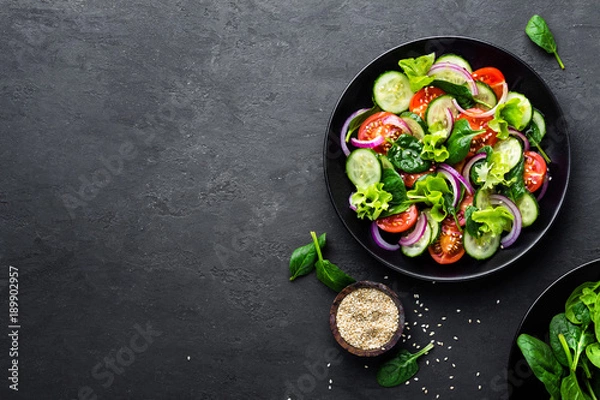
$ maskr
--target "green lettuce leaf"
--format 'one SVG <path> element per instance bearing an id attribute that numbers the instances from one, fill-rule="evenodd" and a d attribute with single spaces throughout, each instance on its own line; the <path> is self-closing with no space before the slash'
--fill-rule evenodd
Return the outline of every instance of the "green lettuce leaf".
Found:
<path id="1" fill-rule="evenodd" d="M 479 225 L 478 230 L 480 234 L 484 234 L 490 232 L 494 235 L 497 236 L 501 234 L 505 231 L 510 231 L 514 217 L 504 206 L 497 206 L 495 207 L 490 207 L 480 210 L 475 210 L 470 214 L 470 218 Z"/>
<path id="2" fill-rule="evenodd" d="M 481 184 L 483 189 L 491 189 L 498 185 L 510 186 L 512 182 L 510 179 L 506 179 L 505 176 L 511 169 L 507 158 L 507 154 L 500 152 L 491 151 L 488 155 L 485 162 L 474 166 L 475 175 L 478 184 Z"/>
<path id="3" fill-rule="evenodd" d="M 422 140 L 423 142 L 423 149 L 421 153 L 421 158 L 425 160 L 429 160 L 437 162 L 442 162 L 446 160 L 450 155 L 449 151 L 444 144 L 446 140 L 445 135 L 441 132 L 434 132 L 425 135 Z"/>
<path id="4" fill-rule="evenodd" d="M 416 181 L 412 190 L 407 191 L 408 198 L 414 203 L 421 202 L 431 206 L 431 215 L 435 221 L 440 222 L 448 215 L 449 211 L 447 207 L 447 198 L 453 194 L 445 178 L 440 174 L 430 174 Z"/>
<path id="5" fill-rule="evenodd" d="M 434 78 L 427 75 L 428 72 L 435 60 L 435 53 L 430 54 L 414 58 L 401 59 L 398 63 L 407 77 L 408 77 L 411 90 L 415 92 L 433 82 Z"/>
<path id="6" fill-rule="evenodd" d="M 381 214 L 385 210 L 389 209 L 389 202 L 393 200 L 393 195 L 383 189 L 384 184 L 383 182 L 379 182 L 364 188 L 358 188 L 356 192 L 351 197 L 350 203 L 355 207 L 358 218 L 362 219 L 367 218 L 371 220 L 376 220 Z"/>

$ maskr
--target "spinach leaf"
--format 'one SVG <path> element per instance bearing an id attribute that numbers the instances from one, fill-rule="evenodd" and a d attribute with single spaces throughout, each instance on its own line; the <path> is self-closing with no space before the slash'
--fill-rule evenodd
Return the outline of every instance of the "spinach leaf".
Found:
<path id="1" fill-rule="evenodd" d="M 317 259 L 317 255 L 315 246 L 313 242 L 312 242 L 294 250 L 291 256 L 289 264 L 290 276 L 289 280 L 292 281 L 298 277 L 308 274 L 314 270 L 314 265 Z M 318 237 L 318 243 L 320 247 L 324 247 L 326 242 L 326 233 L 324 233 Z"/>
<path id="2" fill-rule="evenodd" d="M 580 297 L 583 293 L 584 287 L 594 291 L 600 287 L 600 281 L 598 282 L 585 282 L 575 288 L 568 298 L 565 304 L 565 314 L 567 319 L 571 322 L 578 325 L 587 322 L 591 319 L 589 312 L 584 311 L 585 304 L 581 301 Z"/>
<path id="3" fill-rule="evenodd" d="M 575 370 L 579 362 L 579 360 L 586 347 L 594 341 L 594 335 L 587 329 L 587 325 L 581 327 L 570 322 L 566 317 L 564 313 L 560 313 L 551 320 L 550 327 L 550 340 L 553 350 L 555 350 L 555 343 L 556 339 L 561 340 L 561 334 L 564 338 L 564 342 L 568 345 L 568 349 L 563 349 L 567 359 L 567 365 L 573 370 Z M 569 348 L 573 350 L 572 360 L 568 360 L 571 356 L 570 351 L 568 355 Z M 560 357 L 555 353 L 558 359 Z"/>
<path id="4" fill-rule="evenodd" d="M 447 81 L 436 79 L 430 85 L 435 86 L 441 89 L 448 94 L 454 96 L 457 101 L 462 108 L 466 109 L 474 107 L 476 103 L 476 101 L 468 87 L 464 85 L 458 85 Z"/>
<path id="5" fill-rule="evenodd" d="M 449 164 L 455 164 L 465 159 L 470 149 L 471 140 L 476 136 L 486 131 L 482 130 L 475 131 L 471 128 L 468 121 L 464 119 L 460 119 L 455 122 L 450 136 L 447 141 L 447 149 L 449 153 L 449 157 L 445 161 Z"/>
<path id="6" fill-rule="evenodd" d="M 539 127 L 532 121 L 524 132 L 529 141 L 531 145 L 535 147 L 538 152 L 540 153 L 547 163 L 550 163 L 551 161 L 549 157 L 543 149 L 540 144 L 543 138 L 540 131 Z"/>
<path id="7" fill-rule="evenodd" d="M 503 193 L 508 196 L 511 200 L 516 201 L 523 195 L 527 192 L 527 188 L 523 177 L 524 175 L 524 158 L 521 158 L 517 165 L 505 175 L 505 180 L 511 184 L 504 188 Z"/>
<path id="8" fill-rule="evenodd" d="M 353 134 L 367 118 L 376 113 L 382 111 L 380 107 L 376 103 L 372 108 L 367 111 L 356 116 L 350 121 L 347 134 L 346 135 L 346 142 L 348 142 Z"/>
<path id="9" fill-rule="evenodd" d="M 600 368 L 600 344 L 599 342 L 595 342 L 588 345 L 585 350 L 587 358 L 592 364 L 598 368 Z"/>
<path id="10" fill-rule="evenodd" d="M 323 283 L 334 291 L 338 292 L 350 284 L 356 282 L 354 278 L 351 277 L 330 261 L 323 258 L 316 234 L 315 232 L 310 232 L 316 249 L 318 259 L 315 264 L 318 279 Z"/>
<path id="11" fill-rule="evenodd" d="M 386 156 L 381 155 L 380 158 L 383 172 L 382 173 L 383 190 L 391 194 L 392 198 L 389 202 L 389 208 L 381 213 L 380 217 L 383 217 L 403 212 L 411 206 L 407 195 L 407 191 L 403 180 L 399 173 L 395 169 L 393 165 Z"/>
<path id="12" fill-rule="evenodd" d="M 544 342 L 534 337 L 527 334 L 521 334 L 517 339 L 517 344 L 535 376 L 542 382 L 550 395 L 555 399 L 560 399 L 561 388 L 560 390 L 563 368 L 556 358 L 551 348 Z"/>
<path id="13" fill-rule="evenodd" d="M 409 80 L 410 88 L 412 92 L 416 92 L 420 89 L 430 84 L 435 79 L 427 75 L 428 72 L 435 60 L 435 53 L 430 53 L 430 54 L 421 56 L 416 58 L 410 58 L 399 60 L 398 64 L 402 69 Z"/>
<path id="14" fill-rule="evenodd" d="M 591 398 L 584 394 L 580 386 L 576 375 L 574 371 L 571 371 L 569 375 L 564 378 L 561 383 L 560 390 L 560 397 L 556 397 L 558 398 L 573 400 L 588 400 Z"/>
<path id="15" fill-rule="evenodd" d="M 409 134 L 401 134 L 395 142 L 393 142 L 391 147 L 388 151 L 388 156 L 390 161 L 396 168 L 409 173 L 419 173 L 428 170 L 431 166 L 431 162 L 420 157 L 423 149 L 423 144 L 415 137 Z"/>
<path id="16" fill-rule="evenodd" d="M 400 350 L 396 357 L 389 360 L 382 364 L 378 370 L 377 375 L 377 382 L 384 387 L 391 387 L 399 385 L 407 381 L 417 373 L 419 369 L 417 359 L 428 352 L 434 347 L 433 343 L 430 343 L 418 352 L 413 354 L 404 349 Z"/>
<path id="17" fill-rule="evenodd" d="M 545 20 L 540 15 L 533 15 L 528 22 L 525 29 L 526 33 L 533 42 L 542 48 L 547 52 L 554 55 L 561 69 L 566 68 L 558 54 L 556 42 Z"/>
<path id="18" fill-rule="evenodd" d="M 477 238 L 481 235 L 480 228 L 482 224 L 473 220 L 472 216 L 473 212 L 477 211 L 479 209 L 471 204 L 466 208 L 464 217 L 466 222 L 465 225 L 465 230 L 473 237 Z"/>

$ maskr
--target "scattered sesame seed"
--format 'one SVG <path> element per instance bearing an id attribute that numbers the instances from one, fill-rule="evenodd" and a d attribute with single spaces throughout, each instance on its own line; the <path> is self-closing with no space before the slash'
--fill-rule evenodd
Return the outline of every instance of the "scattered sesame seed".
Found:
<path id="1" fill-rule="evenodd" d="M 456 312 L 459 313 L 462 311 L 459 309 L 457 309 Z"/>
<path id="2" fill-rule="evenodd" d="M 331 363 L 327 363 L 327 367 L 328 369 L 331 365 Z"/>
<path id="3" fill-rule="evenodd" d="M 454 390 L 454 386 L 450 386 L 449 388 L 450 390 Z"/>
<path id="4" fill-rule="evenodd" d="M 419 294 L 416 293 L 412 296 L 416 299 L 418 299 L 419 298 Z"/>
<path id="5" fill-rule="evenodd" d="M 437 327 L 442 327 L 442 325 L 443 324 L 439 323 L 438 322 Z"/>
<path id="6" fill-rule="evenodd" d="M 420 379 L 418 377 L 414 377 L 414 381 L 418 381 Z"/>
<path id="7" fill-rule="evenodd" d="M 428 359 L 425 361 L 426 365 L 429 365 L 429 360 Z"/>
<path id="8" fill-rule="evenodd" d="M 453 339 L 457 341 L 458 341 L 458 337 L 456 336 L 454 336 Z"/>
<path id="9" fill-rule="evenodd" d="M 436 332 L 432 331 L 429 333 L 429 336 L 433 336 L 435 333 Z"/>
<path id="10" fill-rule="evenodd" d="M 423 316 L 420 312 L 418 315 L 418 317 L 422 317 Z"/>
<path id="11" fill-rule="evenodd" d="M 452 346 L 448 346 L 447 348 L 448 350 L 452 349 Z"/>
<path id="12" fill-rule="evenodd" d="M 419 323 L 415 321 L 413 324 L 413 326 L 415 326 Z"/>
<path id="13" fill-rule="evenodd" d="M 456 368 L 456 365 L 453 363 L 451 364 L 453 368 Z"/>
<path id="14" fill-rule="evenodd" d="M 438 393 L 435 398 L 438 399 L 440 398 L 440 396 Z"/>
<path id="15" fill-rule="evenodd" d="M 445 356 L 444 361 L 446 361 L 450 358 L 446 357 Z"/>
<path id="16" fill-rule="evenodd" d="M 437 358 L 436 357 L 436 362 L 438 363 L 441 361 Z"/>
<path id="17" fill-rule="evenodd" d="M 476 321 L 479 325 L 481 322 L 478 318 Z"/>
<path id="18" fill-rule="evenodd" d="M 407 380 L 405 383 L 405 385 L 409 385 L 410 381 L 411 380 Z"/>
<path id="19" fill-rule="evenodd" d="M 478 385 L 478 390 L 481 390 L 482 388 L 482 386 L 480 385 Z"/>
<path id="20" fill-rule="evenodd" d="M 452 376 L 449 376 L 450 381 L 451 380 L 454 379 L 454 376 L 450 375 Z"/>
<path id="21" fill-rule="evenodd" d="M 187 360 L 190 361 L 191 357 L 189 356 L 187 356 Z"/>
<path id="22" fill-rule="evenodd" d="M 440 346 L 443 346 L 443 342 L 439 341 L 436 343 Z"/>
<path id="23" fill-rule="evenodd" d="M 387 275 L 383 277 L 385 278 L 383 279 L 386 279 L 387 281 L 388 277 Z"/>
<path id="24" fill-rule="evenodd" d="M 428 392 L 428 391 L 425 387 L 424 389 L 424 394 L 427 394 Z"/>
<path id="25" fill-rule="evenodd" d="M 468 322 L 470 325 L 472 323 L 472 319 L 469 319 Z"/>
<path id="26" fill-rule="evenodd" d="M 476 374 L 477 378 L 478 377 L 480 376 L 480 372 L 478 371 Z"/>
<path id="27" fill-rule="evenodd" d="M 330 386 L 329 384 L 328 389 L 331 390 L 332 388 L 331 384 Z"/>
<path id="28" fill-rule="evenodd" d="M 411 337 L 410 333 L 407 337 L 407 339 L 410 339 Z"/>
<path id="29" fill-rule="evenodd" d="M 417 300 L 416 299 L 415 304 L 419 305 L 417 304 L 420 304 L 420 302 L 421 301 Z"/>
<path id="30" fill-rule="evenodd" d="M 425 311 L 429 311 L 429 308 L 425 307 L 424 311 L 425 309 Z"/>
<path id="31" fill-rule="evenodd" d="M 332 378 L 331 380 L 330 378 L 329 383 L 332 384 L 333 382 Z"/>
<path id="32" fill-rule="evenodd" d="M 442 320 L 444 321 L 448 318 L 446 316 L 442 316 L 441 319 Z"/>

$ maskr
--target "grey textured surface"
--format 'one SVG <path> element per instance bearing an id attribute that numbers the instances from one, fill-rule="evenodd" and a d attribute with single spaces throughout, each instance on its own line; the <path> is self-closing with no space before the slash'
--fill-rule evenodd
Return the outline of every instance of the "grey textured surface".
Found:
<path id="1" fill-rule="evenodd" d="M 4 377 L 0 397 L 31 399 L 288 399 L 382 399 L 386 398 L 507 399 L 507 359 L 517 325 L 532 301 L 549 283 L 568 270 L 599 255 L 598 122 L 598 9 L 593 1 L 482 2 L 478 1 L 407 2 L 309 1 L 44 1 L 0 1 L 0 163 L 0 313 L 7 315 L 9 265 L 20 269 L 20 392 L 11 392 Z M 404 42 L 431 35 L 467 35 L 507 48 L 533 67 L 552 88 L 564 110 L 570 130 L 573 159 L 571 186 L 562 212 L 546 238 L 514 267 L 485 280 L 463 284 L 439 285 L 409 279 L 375 263 L 350 237 L 332 209 L 323 180 L 322 148 L 329 115 L 347 83 L 374 57 Z M 448 317 L 434 337 L 445 342 L 409 385 L 385 390 L 375 383 L 376 362 L 359 360 L 341 353 L 328 329 L 327 314 L 335 294 L 311 276 L 289 283 L 287 265 L 291 250 L 309 240 L 309 231 L 328 232 L 327 256 L 357 278 L 383 281 L 399 292 L 409 312 L 407 320 L 435 324 Z M 528 40 L 523 30 L 530 15 L 541 12 L 554 32 L 566 70 Z M 2 333 L 0 367 L 7 374 L 9 341 Z M 429 310 L 418 319 L 414 293 Z M 429 339 L 415 331 L 414 343 Z"/>

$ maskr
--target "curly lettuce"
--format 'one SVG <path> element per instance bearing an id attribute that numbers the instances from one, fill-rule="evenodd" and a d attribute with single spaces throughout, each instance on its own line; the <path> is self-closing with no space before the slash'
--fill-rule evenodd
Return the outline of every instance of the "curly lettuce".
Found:
<path id="1" fill-rule="evenodd" d="M 434 132 L 425 135 L 422 140 L 423 142 L 423 149 L 421 152 L 421 158 L 425 160 L 429 160 L 437 162 L 442 162 L 446 160 L 450 155 L 449 151 L 444 144 L 446 140 L 446 137 L 443 132 Z"/>
<path id="2" fill-rule="evenodd" d="M 511 180 L 504 177 L 511 169 L 507 153 L 491 151 L 486 160 L 486 161 L 474 167 L 477 183 L 481 184 L 483 189 L 490 189 L 501 184 L 506 186 L 510 186 Z"/>
<path id="3" fill-rule="evenodd" d="M 430 174 L 421 179 L 416 181 L 412 190 L 407 191 L 407 196 L 412 203 L 421 202 L 431 206 L 431 215 L 435 221 L 441 222 L 450 212 L 449 207 L 453 194 L 445 178 L 440 174 Z"/>
<path id="4" fill-rule="evenodd" d="M 470 233 L 476 233 L 474 236 L 480 237 L 482 235 L 490 233 L 495 236 L 501 235 L 505 231 L 510 231 L 514 218 L 513 214 L 509 210 L 502 206 L 497 206 L 495 207 L 489 207 L 479 210 L 479 209 L 469 212 L 469 219 L 476 224 L 472 225 L 476 227 L 475 232 L 470 228 Z"/>
<path id="5" fill-rule="evenodd" d="M 421 56 L 416 58 L 411 58 L 403 59 L 398 62 L 403 71 L 408 78 L 411 91 L 416 92 L 422 88 L 432 83 L 434 79 L 433 77 L 427 75 L 428 72 L 435 60 L 435 53 L 430 53 L 430 54 Z"/>
<path id="6" fill-rule="evenodd" d="M 384 182 L 378 182 L 364 188 L 358 188 L 356 192 L 351 197 L 350 201 L 352 206 L 356 208 L 356 212 L 359 219 L 367 218 L 371 220 L 376 220 L 381 214 L 381 213 L 389 208 L 390 202 L 393 198 L 392 194 L 384 190 L 383 191 Z"/>

